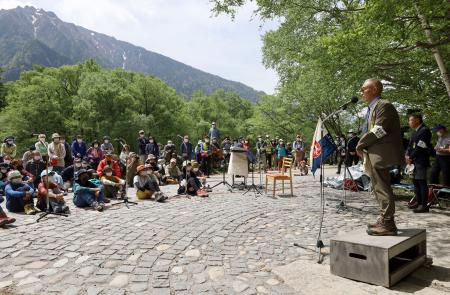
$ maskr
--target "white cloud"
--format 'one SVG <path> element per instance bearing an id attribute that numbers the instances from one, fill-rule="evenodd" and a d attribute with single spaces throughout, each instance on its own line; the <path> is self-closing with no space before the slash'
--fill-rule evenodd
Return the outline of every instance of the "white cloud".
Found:
<path id="1" fill-rule="evenodd" d="M 55 1 L 51 0 L 31 1 L 0 0 L 0 7 L 11 8 L 21 3 L 33 4 L 38 7 L 55 12 L 61 19 L 117 38 L 165 55 L 192 66 L 225 78 L 241 82 L 272 94 L 277 81 L 277 77 L 274 71 L 266 70 L 262 64 L 261 50 L 262 44 L 261 37 L 266 29 L 276 28 L 276 23 L 268 23 L 260 30 L 260 23 L 258 19 L 251 21 L 255 6 L 251 4 L 243 7 L 239 12 L 234 22 L 227 16 L 212 17 L 211 6 L 208 0 L 130 0 L 126 1 L 118 0 L 63 0 Z"/>

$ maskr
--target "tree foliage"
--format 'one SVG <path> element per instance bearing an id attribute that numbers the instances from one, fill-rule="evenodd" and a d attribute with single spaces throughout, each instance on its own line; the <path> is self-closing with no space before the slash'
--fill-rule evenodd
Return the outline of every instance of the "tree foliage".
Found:
<path id="1" fill-rule="evenodd" d="M 300 106 L 298 116 L 304 119 L 329 113 L 356 93 L 364 80 L 372 77 L 382 79 L 386 86 L 385 97 L 396 103 L 403 112 L 408 108 L 422 108 L 428 123 L 433 124 L 439 122 L 450 123 L 448 116 L 450 94 L 446 90 L 443 74 L 437 63 L 435 53 L 438 49 L 447 69 L 450 55 L 450 2 L 429 0 L 376 0 L 372 1 L 354 0 L 255 0 L 257 7 L 256 13 L 263 19 L 277 19 L 280 23 L 279 29 L 265 33 L 263 51 L 265 65 L 275 69 L 280 77 L 280 85 L 279 100 L 293 101 Z M 241 6 L 250 1 L 240 0 L 213 0 L 214 12 L 234 15 Z M 341 118 L 337 118 L 328 126 L 337 133 L 341 133 L 346 124 L 355 124 L 355 117 L 345 114 Z M 425 16 L 431 31 L 432 43 L 427 36 L 420 16 Z M 354 115 L 360 111 L 360 107 L 349 111 Z M 289 108 L 289 103 L 284 104 Z"/>

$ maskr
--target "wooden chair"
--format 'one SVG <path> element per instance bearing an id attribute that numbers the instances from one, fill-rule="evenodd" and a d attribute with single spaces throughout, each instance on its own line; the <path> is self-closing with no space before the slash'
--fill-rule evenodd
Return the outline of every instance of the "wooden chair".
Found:
<path id="1" fill-rule="evenodd" d="M 293 183 L 292 170 L 293 160 L 294 159 L 285 157 L 283 160 L 282 169 L 281 168 L 281 173 L 267 174 L 266 175 L 266 186 L 265 191 L 267 194 L 268 190 L 268 184 L 269 180 L 273 179 L 273 197 L 275 197 L 276 185 L 277 180 L 281 180 L 282 182 L 282 191 L 284 195 L 284 184 L 285 180 L 290 182 L 291 196 L 293 196 Z"/>

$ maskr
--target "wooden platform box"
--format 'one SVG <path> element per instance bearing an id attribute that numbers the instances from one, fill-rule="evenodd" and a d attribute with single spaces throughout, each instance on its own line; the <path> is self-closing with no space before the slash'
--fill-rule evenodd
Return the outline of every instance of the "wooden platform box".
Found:
<path id="1" fill-rule="evenodd" d="M 351 279 L 368 283 L 387 287 L 391 287 L 424 263 L 426 259 L 426 230 L 422 229 L 399 229 L 397 236 L 368 236 L 365 229 L 360 229 L 331 239 L 330 244 L 330 266 L 332 274 Z"/>

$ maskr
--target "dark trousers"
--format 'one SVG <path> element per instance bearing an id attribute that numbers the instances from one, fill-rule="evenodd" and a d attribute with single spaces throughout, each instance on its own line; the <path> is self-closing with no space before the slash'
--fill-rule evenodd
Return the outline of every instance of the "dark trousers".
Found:
<path id="1" fill-rule="evenodd" d="M 272 154 L 266 154 L 267 168 L 270 169 L 272 168 Z"/>
<path id="2" fill-rule="evenodd" d="M 427 182 L 426 180 L 413 179 L 413 181 L 415 192 L 416 198 L 419 205 L 421 205 L 426 206 L 428 197 L 427 198 L 428 193 L 428 189 Z"/>
<path id="3" fill-rule="evenodd" d="M 211 157 L 209 156 L 207 157 L 202 157 L 201 166 L 202 166 L 202 170 L 209 178 L 211 171 Z"/>
<path id="4" fill-rule="evenodd" d="M 431 171 L 431 183 L 434 184 L 439 184 L 441 183 L 446 186 L 450 186 L 450 156 L 443 156 L 437 155 Z M 442 182 L 440 182 L 440 175 L 442 172 Z"/>
<path id="5" fill-rule="evenodd" d="M 337 174 L 340 174 L 342 166 L 343 162 L 344 164 L 345 156 L 338 156 L 338 167 Z"/>

